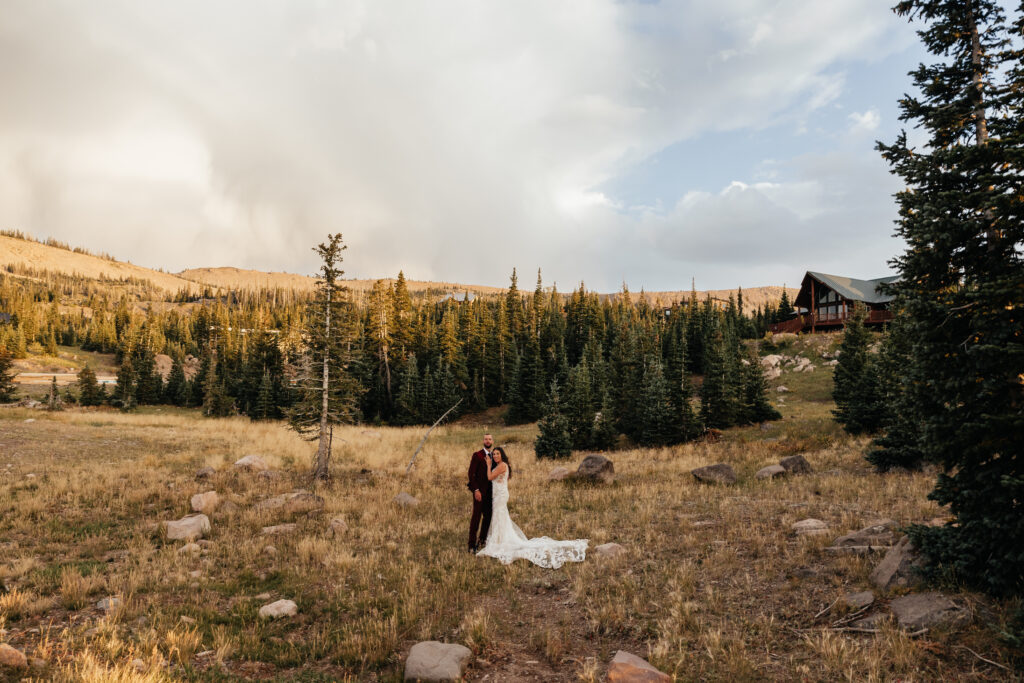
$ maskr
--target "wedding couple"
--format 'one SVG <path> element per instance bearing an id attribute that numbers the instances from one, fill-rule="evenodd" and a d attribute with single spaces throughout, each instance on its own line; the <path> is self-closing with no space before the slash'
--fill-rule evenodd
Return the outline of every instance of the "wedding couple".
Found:
<path id="1" fill-rule="evenodd" d="M 510 517 L 507 506 L 509 497 L 508 484 L 512 471 L 509 459 L 503 448 L 494 446 L 492 434 L 484 434 L 483 448 L 473 454 L 468 473 L 468 487 L 473 494 L 473 507 L 468 542 L 469 552 L 498 559 L 505 565 L 517 559 L 526 559 L 544 568 L 560 568 L 565 561 L 582 562 L 585 558 L 588 539 L 560 541 L 545 537 L 528 539 Z"/>

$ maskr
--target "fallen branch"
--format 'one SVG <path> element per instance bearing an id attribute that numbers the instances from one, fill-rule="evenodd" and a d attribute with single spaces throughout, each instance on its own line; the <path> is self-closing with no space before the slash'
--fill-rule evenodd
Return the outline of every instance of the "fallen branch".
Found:
<path id="1" fill-rule="evenodd" d="M 1010 670 L 1008 667 L 999 663 L 988 659 L 979 654 L 967 646 L 960 645 L 956 647 L 966 650 L 982 661 L 1006 671 Z"/>
<path id="2" fill-rule="evenodd" d="M 853 627 L 839 627 L 828 629 L 835 632 L 848 632 L 874 634 L 882 633 L 882 629 L 876 629 Z M 906 633 L 906 636 L 911 638 L 921 636 L 928 632 L 928 628 L 923 628 L 918 631 Z"/>
<path id="3" fill-rule="evenodd" d="M 824 608 L 815 615 L 814 620 L 822 616 L 827 613 L 839 602 L 840 598 L 836 598 L 831 604 Z"/>
<path id="4" fill-rule="evenodd" d="M 832 627 L 842 626 L 855 620 L 861 616 L 871 608 L 874 604 L 870 604 L 853 613 L 839 619 L 831 624 Z"/>
<path id="5" fill-rule="evenodd" d="M 405 471 L 406 475 L 410 472 L 413 465 L 418 454 L 424 445 L 431 431 L 447 417 L 464 399 L 461 398 L 450 408 L 429 428 L 416 449 Z"/>

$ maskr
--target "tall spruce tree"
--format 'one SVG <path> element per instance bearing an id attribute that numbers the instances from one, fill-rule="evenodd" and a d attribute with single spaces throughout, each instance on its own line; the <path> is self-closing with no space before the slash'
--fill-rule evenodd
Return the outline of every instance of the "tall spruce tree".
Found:
<path id="1" fill-rule="evenodd" d="M 90 365 L 86 364 L 79 373 L 77 379 L 79 394 L 79 404 L 84 407 L 95 406 L 100 405 L 104 402 L 106 397 L 102 387 L 98 382 L 95 374 Z"/>
<path id="2" fill-rule="evenodd" d="M 4 348 L 0 347 L 0 403 L 9 403 L 16 400 L 16 391 L 13 372 L 11 370 L 13 363 L 13 356 Z"/>
<path id="3" fill-rule="evenodd" d="M 940 528 L 916 527 L 910 531 L 915 543 L 929 559 L 930 572 L 947 575 L 994 593 L 1018 593 L 1024 590 L 1024 387 L 1024 345 L 1021 294 L 1024 289 L 1024 236 L 1020 118 L 1022 91 L 1011 84 L 1020 65 L 1020 35 L 1005 32 L 1002 6 L 992 0 L 907 0 L 896 5 L 896 13 L 924 23 L 918 34 L 937 61 L 911 73 L 920 94 L 901 99 L 901 118 L 928 134 L 926 147 L 911 149 L 904 133 L 892 144 L 878 147 L 907 188 L 897 195 L 900 211 L 897 233 L 907 242 L 907 250 L 894 261 L 902 277 L 896 290 L 913 338 L 912 377 L 924 384 L 917 412 L 922 424 L 919 445 L 924 457 L 942 469 L 930 498 L 949 507 L 956 521 Z"/>
<path id="4" fill-rule="evenodd" d="M 921 421 L 918 414 L 918 408 L 921 402 L 917 394 L 924 389 L 925 383 L 915 378 L 916 366 L 913 362 L 913 340 L 907 318 L 901 310 L 895 309 L 895 317 L 886 330 L 876 362 L 881 407 L 884 411 L 883 432 L 872 444 L 876 447 L 865 457 L 878 471 L 883 472 L 893 469 L 916 469 L 922 464 L 923 456 L 921 449 Z"/>
<path id="5" fill-rule="evenodd" d="M 757 352 L 751 351 L 743 360 L 741 374 L 742 387 L 741 389 L 740 422 L 750 424 L 781 419 L 781 414 L 768 402 L 768 384 Z"/>
<path id="6" fill-rule="evenodd" d="M 645 364 L 641 387 L 641 406 L 639 412 L 639 425 L 636 442 L 644 446 L 664 446 L 675 442 L 678 435 L 678 427 L 672 405 L 668 384 L 665 378 L 660 357 L 651 357 Z"/>
<path id="7" fill-rule="evenodd" d="M 330 447 L 333 427 L 339 424 L 355 422 L 358 418 L 358 400 L 362 390 L 357 380 L 354 348 L 359 320 L 346 288 L 339 282 L 345 272 L 340 267 L 342 252 L 346 247 L 342 242 L 342 234 L 327 235 L 327 241 L 314 248 L 321 260 L 314 299 L 308 307 L 305 334 L 307 341 L 304 358 L 304 374 L 299 383 L 299 402 L 289 411 L 289 425 L 306 439 L 319 441 L 311 473 L 314 480 L 323 481 L 329 478 Z"/>
<path id="8" fill-rule="evenodd" d="M 136 398 L 136 378 L 130 355 L 125 353 L 123 360 L 117 375 L 117 380 L 111 396 L 111 401 L 113 405 L 126 411 L 134 409 L 137 405 Z"/>
<path id="9" fill-rule="evenodd" d="M 544 414 L 538 424 L 539 432 L 534 444 L 535 455 L 539 458 L 567 458 L 571 456 L 572 442 L 568 428 L 568 422 L 562 413 L 557 386 L 553 383 L 549 393 L 549 397 L 544 409 Z"/>
<path id="10" fill-rule="evenodd" d="M 846 323 L 840 348 L 840 355 L 834 374 L 833 398 L 836 404 L 833 414 L 836 420 L 850 434 L 872 433 L 878 431 L 882 426 L 885 417 L 876 358 L 870 351 L 871 335 L 864 323 L 867 313 L 865 306 L 858 302 L 855 306 L 852 315 Z"/>

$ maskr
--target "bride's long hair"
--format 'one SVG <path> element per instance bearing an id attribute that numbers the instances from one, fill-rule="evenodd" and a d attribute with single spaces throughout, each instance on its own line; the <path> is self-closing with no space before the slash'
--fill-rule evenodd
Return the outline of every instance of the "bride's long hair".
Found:
<path id="1" fill-rule="evenodd" d="M 508 456 L 503 447 L 499 446 L 493 450 L 501 454 L 502 459 L 505 463 L 508 469 L 508 478 L 511 479 L 512 473 L 512 469 L 510 461 Z"/>

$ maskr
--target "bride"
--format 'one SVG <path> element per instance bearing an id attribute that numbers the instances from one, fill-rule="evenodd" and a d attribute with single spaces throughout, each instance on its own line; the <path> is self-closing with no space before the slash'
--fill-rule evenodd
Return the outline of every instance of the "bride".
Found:
<path id="1" fill-rule="evenodd" d="M 545 537 L 528 539 L 517 525 L 511 520 L 507 506 L 509 497 L 508 483 L 511 473 L 509 460 L 503 448 L 495 447 L 491 454 L 493 468 L 487 475 L 493 483 L 492 502 L 493 512 L 485 546 L 477 555 L 493 557 L 506 564 L 521 558 L 545 568 L 560 568 L 565 561 L 578 562 L 584 561 L 588 539 L 560 541 Z"/>

